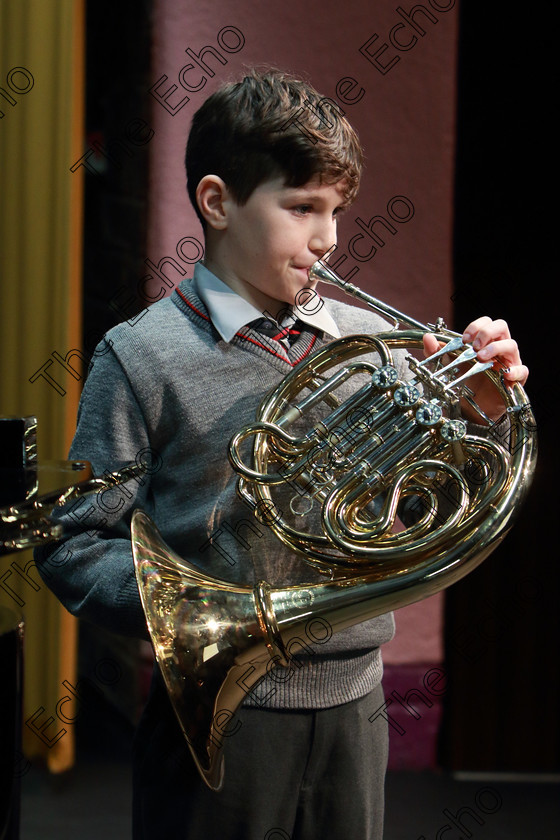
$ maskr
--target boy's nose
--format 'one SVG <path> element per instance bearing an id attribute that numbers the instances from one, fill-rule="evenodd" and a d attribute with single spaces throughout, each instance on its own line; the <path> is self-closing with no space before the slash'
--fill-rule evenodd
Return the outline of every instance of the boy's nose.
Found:
<path id="1" fill-rule="evenodd" d="M 337 229 L 336 220 L 333 219 L 323 223 L 318 224 L 311 237 L 309 243 L 309 250 L 320 257 L 329 249 L 337 243 Z"/>

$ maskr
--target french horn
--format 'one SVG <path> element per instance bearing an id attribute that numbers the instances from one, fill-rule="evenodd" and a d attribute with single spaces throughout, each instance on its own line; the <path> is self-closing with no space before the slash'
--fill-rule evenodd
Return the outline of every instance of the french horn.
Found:
<path id="1" fill-rule="evenodd" d="M 61 521 L 53 516 L 55 509 L 75 500 L 106 490 L 135 478 L 140 478 L 145 469 L 137 461 L 112 472 L 106 471 L 103 477 L 94 478 L 90 462 L 83 461 L 39 461 L 37 455 L 37 418 L 33 416 L 19 417 L 0 417 L 0 449 L 2 456 L 0 467 L 0 556 L 28 549 L 61 539 L 65 534 Z"/>
<path id="2" fill-rule="evenodd" d="M 168 547 L 146 513 L 136 509 L 132 519 L 132 541 L 136 575 L 156 658 L 179 722 L 201 777 L 212 790 L 219 790 L 224 780 L 223 748 L 240 724 L 234 714 L 244 698 L 273 667 L 290 667 L 294 652 L 341 630 L 439 592 L 476 568 L 506 536 L 530 483 L 536 459 L 536 426 L 528 398 L 521 385 L 506 386 L 495 361 L 479 363 L 474 350 L 440 321 L 426 326 L 342 280 L 320 260 L 309 272 L 312 279 L 337 285 L 391 321 L 391 329 L 376 335 L 354 335 L 331 342 L 297 365 L 263 400 L 255 420 L 231 439 L 228 456 L 238 478 L 238 493 L 258 518 L 291 550 L 324 574 L 321 580 L 300 586 L 238 585 L 219 580 L 181 558 Z M 492 424 L 475 402 L 467 384 L 472 375 L 483 372 L 499 392 L 504 404 L 503 422 Z M 421 359 L 422 336 L 433 332 L 444 346 L 429 358 Z M 466 422 L 461 412 L 466 401 L 479 416 L 477 425 Z M 276 497 L 280 487 L 294 490 L 288 507 Z M 405 358 L 407 371 L 401 376 L 393 352 Z M 301 525 L 312 507 L 316 529 Z M 336 395 L 342 385 L 345 395 L 355 383 L 351 396 Z"/>

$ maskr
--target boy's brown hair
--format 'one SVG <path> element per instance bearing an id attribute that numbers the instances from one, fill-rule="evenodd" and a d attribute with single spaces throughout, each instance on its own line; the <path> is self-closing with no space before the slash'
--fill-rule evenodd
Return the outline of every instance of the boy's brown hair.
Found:
<path id="1" fill-rule="evenodd" d="M 204 223 L 196 201 L 196 190 L 201 178 L 210 173 L 222 178 L 237 203 L 243 206 L 257 187 L 268 180 L 283 176 L 287 187 L 300 187 L 317 175 L 321 183 L 332 184 L 345 180 L 345 200 L 350 205 L 358 192 L 363 159 L 362 151 L 356 132 L 341 114 L 336 104 L 318 93 L 311 85 L 275 70 L 262 73 L 254 70 L 239 82 L 225 84 L 207 99 L 194 116 L 186 148 L 187 187 L 190 199 L 204 228 Z"/>

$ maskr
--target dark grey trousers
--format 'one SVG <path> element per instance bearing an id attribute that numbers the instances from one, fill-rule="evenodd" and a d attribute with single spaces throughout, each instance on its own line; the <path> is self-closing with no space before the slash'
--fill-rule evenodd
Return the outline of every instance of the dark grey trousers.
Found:
<path id="1" fill-rule="evenodd" d="M 236 715 L 242 725 L 224 742 L 225 782 L 221 793 L 211 792 L 200 779 L 166 698 L 159 697 L 159 712 L 152 707 L 154 729 L 144 721 L 139 730 L 136 748 L 134 790 L 134 840 L 159 840 L 162 836 L 181 840 L 353 840 L 383 840 L 384 783 L 388 746 L 387 725 L 381 716 L 370 722 L 384 702 L 380 685 L 371 695 L 343 705 L 319 711 L 278 711 L 248 708 L 240 709 Z"/>

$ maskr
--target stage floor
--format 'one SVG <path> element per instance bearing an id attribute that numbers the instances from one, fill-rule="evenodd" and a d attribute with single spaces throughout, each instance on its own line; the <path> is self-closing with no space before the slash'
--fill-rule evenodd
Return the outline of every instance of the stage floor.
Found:
<path id="1" fill-rule="evenodd" d="M 446 774 L 393 771 L 388 774 L 386 792 L 386 828 L 383 840 L 433 840 L 446 825 L 450 826 L 449 837 L 469 836 L 476 840 L 557 840 L 560 835 L 560 784 L 552 782 L 516 782 L 488 778 L 465 781 L 455 779 Z M 42 769 L 31 767 L 22 779 L 21 840 L 59 840 L 63 837 L 78 837 L 83 840 L 130 840 L 131 771 L 128 762 L 93 758 L 80 760 L 74 770 L 62 777 L 51 777 Z M 361 838 L 341 838 L 341 840 L 361 840 Z"/>

